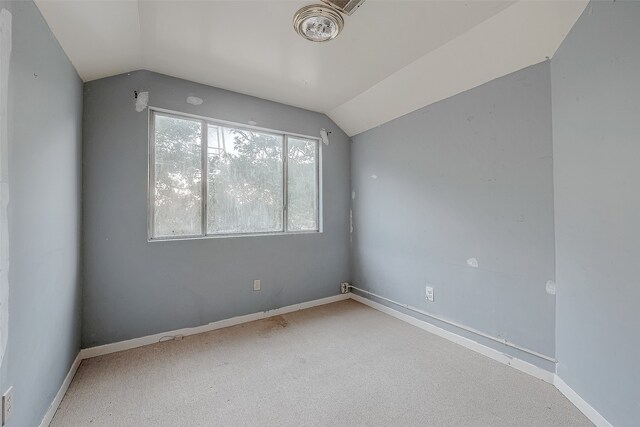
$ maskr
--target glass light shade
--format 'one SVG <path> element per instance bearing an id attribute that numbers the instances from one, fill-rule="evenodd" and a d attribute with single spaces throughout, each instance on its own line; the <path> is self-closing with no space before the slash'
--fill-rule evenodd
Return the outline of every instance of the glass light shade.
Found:
<path id="1" fill-rule="evenodd" d="M 340 32 L 344 25 L 344 21 L 341 15 L 333 9 L 322 5 L 311 5 L 300 9 L 294 16 L 294 28 L 301 36 L 308 40 L 316 42 L 322 42 L 330 40 L 336 37 Z"/>

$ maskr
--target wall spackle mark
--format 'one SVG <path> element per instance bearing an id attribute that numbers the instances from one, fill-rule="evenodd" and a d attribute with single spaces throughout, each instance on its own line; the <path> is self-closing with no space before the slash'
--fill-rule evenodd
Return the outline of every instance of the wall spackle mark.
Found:
<path id="1" fill-rule="evenodd" d="M 147 92 L 139 92 L 136 97 L 135 100 L 135 108 L 137 112 L 141 112 L 145 110 L 147 108 L 149 99 L 149 93 Z"/>

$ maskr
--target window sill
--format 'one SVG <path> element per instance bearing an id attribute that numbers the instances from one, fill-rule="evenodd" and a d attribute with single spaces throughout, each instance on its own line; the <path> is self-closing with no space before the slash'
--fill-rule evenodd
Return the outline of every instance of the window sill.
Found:
<path id="1" fill-rule="evenodd" d="M 284 236 L 311 235 L 319 235 L 323 233 L 322 231 L 317 231 L 312 231 L 281 232 L 251 233 L 225 234 L 208 235 L 202 236 L 203 235 L 193 236 L 182 236 L 170 237 L 148 238 L 148 243 L 178 241 L 197 240 L 218 239 L 222 239 L 246 237 Z"/>

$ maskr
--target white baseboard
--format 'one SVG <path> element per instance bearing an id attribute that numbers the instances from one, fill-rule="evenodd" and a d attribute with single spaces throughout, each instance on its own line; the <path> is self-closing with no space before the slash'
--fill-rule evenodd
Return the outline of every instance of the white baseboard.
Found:
<path id="1" fill-rule="evenodd" d="M 348 299 L 354 300 L 405 322 L 453 342 L 553 385 L 565 396 L 591 421 L 598 427 L 613 427 L 610 423 L 555 374 L 531 364 L 456 334 L 437 327 L 430 323 L 415 318 L 391 308 L 353 293 L 348 293 L 329 297 L 262 312 L 235 317 L 192 328 L 186 328 L 81 350 L 72 365 L 59 390 L 41 422 L 39 427 L 48 427 L 56 412 L 82 360 L 103 355 L 157 343 L 163 338 L 194 335 L 262 319 L 306 309 Z"/>
<path id="2" fill-rule="evenodd" d="M 553 385 L 555 374 L 534 365 L 481 344 L 469 339 L 435 326 L 429 322 L 423 321 L 384 305 L 350 292 L 350 297 L 356 301 L 408 323 L 412 325 L 439 336 L 490 358 L 504 364 L 542 380 Z"/>
<path id="3" fill-rule="evenodd" d="M 597 427 L 614 427 L 608 421 L 573 390 L 556 374 L 545 370 L 534 365 L 498 351 L 456 334 L 437 327 L 430 323 L 423 321 L 361 296 L 350 292 L 349 296 L 356 301 L 439 336 L 499 362 L 510 366 L 516 369 L 553 385 Z"/>
<path id="4" fill-rule="evenodd" d="M 597 427 L 614 427 L 604 417 L 583 399 L 568 385 L 558 376 L 556 375 L 554 380 L 554 384 L 559 391 L 575 406 Z"/>
<path id="5" fill-rule="evenodd" d="M 349 298 L 349 294 L 342 294 L 324 298 L 267 311 L 250 314 L 226 319 L 200 326 L 175 330 L 142 337 L 105 345 L 83 349 L 80 353 L 82 359 L 86 359 L 139 347 L 157 343 L 163 338 L 179 336 L 187 336 L 211 331 L 257 320 L 293 312 L 339 301 L 344 300 Z"/>
<path id="6" fill-rule="evenodd" d="M 284 314 L 345 300 L 350 298 L 350 294 L 342 294 L 262 312 L 235 317 L 192 328 L 186 328 L 105 345 L 84 349 L 79 352 L 61 386 L 40 424 L 40 427 L 48 427 L 52 420 L 82 360 L 98 356 L 157 343 L 161 338 L 192 335 L 224 328 L 240 324 Z"/>
<path id="7" fill-rule="evenodd" d="M 48 427 L 52 420 L 72 381 L 79 367 L 82 360 L 80 352 L 72 364 L 69 371 L 62 384 L 59 390 L 51 404 L 48 409 L 41 423 L 40 422 L 40 427 Z"/>

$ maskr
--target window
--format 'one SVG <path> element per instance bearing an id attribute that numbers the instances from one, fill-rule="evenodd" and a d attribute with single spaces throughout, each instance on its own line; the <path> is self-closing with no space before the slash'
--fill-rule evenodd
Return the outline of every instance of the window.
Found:
<path id="1" fill-rule="evenodd" d="M 225 235 L 319 232 L 319 139 L 235 125 L 151 110 L 150 183 L 150 239 L 182 238 Z"/>

